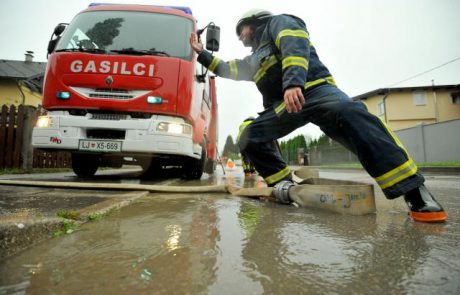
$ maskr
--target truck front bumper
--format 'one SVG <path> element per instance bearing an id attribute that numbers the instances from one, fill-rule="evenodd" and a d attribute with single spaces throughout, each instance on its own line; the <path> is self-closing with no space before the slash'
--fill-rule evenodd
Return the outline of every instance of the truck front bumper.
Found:
<path id="1" fill-rule="evenodd" d="M 93 141 L 116 142 L 122 145 L 118 152 L 126 155 L 135 154 L 164 154 L 186 156 L 198 159 L 201 157 L 201 145 L 193 143 L 192 136 L 193 128 L 182 119 L 178 117 L 155 115 L 147 119 L 137 119 L 127 118 L 119 119 L 115 116 L 110 119 L 94 119 L 90 113 L 85 116 L 74 116 L 65 111 L 54 111 L 44 117 L 40 117 L 37 126 L 33 129 L 32 144 L 35 148 L 75 151 L 82 151 L 81 141 Z M 95 149 L 94 152 L 102 152 Z M 117 134 L 114 138 L 113 134 Z"/>

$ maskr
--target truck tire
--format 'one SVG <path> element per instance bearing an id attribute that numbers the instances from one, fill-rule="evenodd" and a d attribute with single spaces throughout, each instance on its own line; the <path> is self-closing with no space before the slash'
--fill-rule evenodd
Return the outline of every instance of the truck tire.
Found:
<path id="1" fill-rule="evenodd" d="M 182 177 L 183 179 L 192 180 L 196 180 L 200 179 L 204 171 L 204 167 L 206 159 L 206 150 L 204 147 L 202 150 L 201 158 L 199 159 L 195 159 L 191 158 L 187 159 L 182 167 Z"/>
<path id="2" fill-rule="evenodd" d="M 99 167 L 101 160 L 100 155 L 88 154 L 72 153 L 72 168 L 74 172 L 78 177 L 83 178 L 93 177 Z"/>
<path id="3" fill-rule="evenodd" d="M 143 169 L 142 175 L 147 178 L 157 178 L 163 175 L 163 169 L 164 164 L 162 160 L 157 159 L 153 158 L 154 159 L 151 159 L 149 164 L 144 164 Z"/>
<path id="4" fill-rule="evenodd" d="M 216 168 L 216 161 L 207 159 L 205 164 L 204 171 L 206 173 L 210 175 L 212 175 L 214 172 Z"/>

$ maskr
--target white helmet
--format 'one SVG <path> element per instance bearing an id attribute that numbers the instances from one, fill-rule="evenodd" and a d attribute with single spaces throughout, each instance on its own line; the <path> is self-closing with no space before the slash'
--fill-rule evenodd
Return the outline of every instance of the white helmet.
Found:
<path id="1" fill-rule="evenodd" d="M 241 33 L 241 29 L 242 25 L 253 23 L 257 23 L 259 21 L 263 20 L 272 16 L 273 14 L 269 11 L 261 9 L 251 9 L 242 15 L 242 16 L 238 21 L 236 27 L 236 32 L 238 37 Z"/>

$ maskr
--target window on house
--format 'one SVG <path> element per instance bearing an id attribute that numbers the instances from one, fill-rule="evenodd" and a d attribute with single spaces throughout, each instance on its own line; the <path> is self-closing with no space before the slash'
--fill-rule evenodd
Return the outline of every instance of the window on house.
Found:
<path id="1" fill-rule="evenodd" d="M 384 114 L 385 112 L 385 105 L 383 101 L 379 103 L 378 102 L 377 109 L 377 113 L 379 116 Z"/>
<path id="2" fill-rule="evenodd" d="M 451 93 L 452 101 L 453 104 L 460 104 L 460 91 L 456 92 Z"/>
<path id="3" fill-rule="evenodd" d="M 413 96 L 414 104 L 417 106 L 421 106 L 426 105 L 427 101 L 427 97 L 426 92 L 422 91 L 415 91 L 413 92 Z"/>

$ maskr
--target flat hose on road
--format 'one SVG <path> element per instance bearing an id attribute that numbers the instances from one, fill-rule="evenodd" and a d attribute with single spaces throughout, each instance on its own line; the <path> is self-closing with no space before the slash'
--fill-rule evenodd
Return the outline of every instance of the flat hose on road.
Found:
<path id="1" fill-rule="evenodd" d="M 42 187 L 64 188 L 83 189 L 119 190 L 143 191 L 158 192 L 185 193 L 194 193 L 217 192 L 228 192 L 225 185 L 195 186 L 179 186 L 157 185 L 131 184 L 117 183 L 83 183 L 63 182 L 41 181 L 13 180 L 0 180 L 0 184 L 7 185 L 29 186 Z"/>
<path id="2" fill-rule="evenodd" d="M 354 215 L 362 215 L 376 212 L 374 192 L 372 184 L 348 181 L 318 178 L 318 170 L 305 167 L 293 172 L 293 179 L 298 185 L 293 186 L 289 191 L 289 196 L 292 201 L 300 206 L 320 208 L 336 212 Z M 44 187 L 63 188 L 86 189 L 115 190 L 131 190 L 155 192 L 184 193 L 210 193 L 215 192 L 230 193 L 236 196 L 272 199 L 273 187 L 253 188 L 243 188 L 231 185 L 189 186 L 145 185 L 141 184 L 87 183 L 60 182 L 42 181 L 12 180 L 0 180 L 0 185 L 10 185 Z"/>

